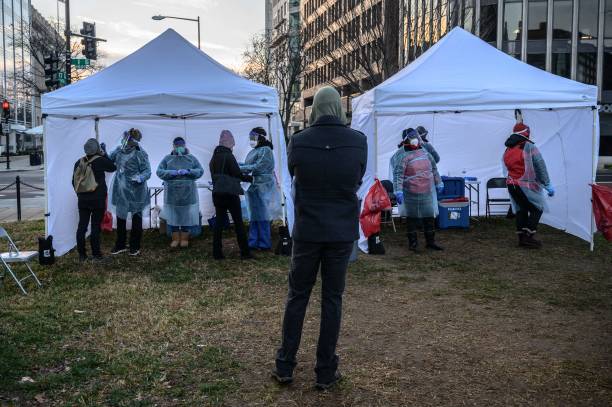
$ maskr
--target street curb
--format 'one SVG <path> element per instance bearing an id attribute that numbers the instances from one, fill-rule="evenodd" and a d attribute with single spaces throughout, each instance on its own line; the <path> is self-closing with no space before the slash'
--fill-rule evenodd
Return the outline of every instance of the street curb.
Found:
<path id="1" fill-rule="evenodd" d="M 42 167 L 40 168 L 17 169 L 10 169 L 8 170 L 4 169 L 0 169 L 0 173 L 7 173 L 22 172 L 26 172 L 35 171 L 44 170 L 44 167 Z"/>

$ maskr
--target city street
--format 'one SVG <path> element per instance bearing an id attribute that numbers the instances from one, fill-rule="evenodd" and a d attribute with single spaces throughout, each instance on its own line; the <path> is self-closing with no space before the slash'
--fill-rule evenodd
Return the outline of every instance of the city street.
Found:
<path id="1" fill-rule="evenodd" d="M 15 182 L 17 175 L 21 180 L 21 198 L 22 220 L 33 220 L 42 219 L 44 215 L 45 204 L 44 191 L 31 188 L 28 185 L 38 188 L 44 188 L 44 174 L 43 170 L 26 170 L 22 171 L 4 171 L 0 172 L 0 189 Z M 13 186 L 3 191 L 0 191 L 0 223 L 18 221 L 16 188 Z"/>

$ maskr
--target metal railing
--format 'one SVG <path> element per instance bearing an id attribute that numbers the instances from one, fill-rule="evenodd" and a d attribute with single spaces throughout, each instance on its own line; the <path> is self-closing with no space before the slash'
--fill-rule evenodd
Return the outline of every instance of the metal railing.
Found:
<path id="1" fill-rule="evenodd" d="M 0 188 L 0 192 L 11 189 L 13 187 L 15 187 L 16 197 L 17 221 L 22 221 L 22 217 L 21 192 L 22 186 L 25 187 L 30 188 L 37 191 L 44 191 L 44 188 L 31 185 L 22 181 L 20 176 L 16 176 L 15 182 Z"/>

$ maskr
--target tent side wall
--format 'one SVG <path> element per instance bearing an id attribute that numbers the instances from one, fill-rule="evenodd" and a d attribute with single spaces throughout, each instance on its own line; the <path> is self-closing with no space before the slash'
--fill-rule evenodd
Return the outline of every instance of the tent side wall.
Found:
<path id="1" fill-rule="evenodd" d="M 288 174 L 287 169 L 283 130 L 277 113 L 273 113 L 269 122 L 266 115 L 242 115 L 224 118 L 219 116 L 190 119 L 167 119 L 147 117 L 133 118 L 101 118 L 98 124 L 100 142 L 105 142 L 110 153 L 120 142 L 124 130 L 137 126 L 143 133 L 142 148 L 148 153 L 153 176 L 148 182 L 148 187 L 162 187 L 162 182 L 155 174 L 159 163 L 171 150 L 172 140 L 177 136 L 185 137 L 190 152 L 197 158 L 204 169 L 204 176 L 196 182 L 201 185 L 207 185 L 211 178 L 208 165 L 213 152 L 218 143 L 220 130 L 227 129 L 233 132 L 236 142 L 234 153 L 238 161 L 243 161 L 250 150 L 248 134 L 252 128 L 259 126 L 266 128 L 271 124 L 272 132 L 270 136 L 276 148 L 280 146 L 279 154 L 275 154 L 277 178 L 284 184 L 283 191 L 287 191 Z M 48 228 L 47 233 L 54 236 L 54 245 L 58 255 L 63 255 L 74 247 L 76 243 L 75 234 L 78 221 L 77 198 L 71 184 L 74 163 L 83 155 L 83 145 L 88 138 L 95 137 L 95 121 L 92 117 L 76 119 L 52 116 L 47 116 L 46 121 L 47 164 L 46 173 L 48 180 Z M 203 223 L 214 214 L 211 193 L 207 188 L 199 188 L 200 207 Z M 145 210 L 143 226 L 149 227 L 149 212 Z M 112 174 L 108 174 L 107 181 L 109 193 L 112 188 Z M 163 205 L 163 193 L 158 198 L 158 205 Z"/>
<path id="2" fill-rule="evenodd" d="M 486 181 L 491 178 L 503 176 L 501 159 L 505 149 L 504 144 L 515 122 L 513 110 L 448 113 L 379 114 L 374 120 L 374 113 L 356 115 L 353 120 L 353 127 L 367 134 L 370 153 L 367 173 L 359 193 L 361 199 L 365 196 L 376 176 L 382 179 L 392 179 L 389 167 L 389 160 L 397 148 L 403 129 L 422 125 L 429 129 L 431 141 L 441 156 L 439 171 L 441 175 L 464 176 L 476 176 L 480 181 L 480 207 L 483 214 L 486 200 Z M 532 129 L 532 138 L 540 149 L 547 163 L 552 182 L 557 190 L 557 196 L 547 200 L 550 210 L 543 218 L 543 222 L 586 240 L 591 241 L 590 226 L 591 220 L 589 184 L 592 176 L 593 147 L 593 118 L 591 108 L 552 110 L 523 110 L 524 120 Z M 378 134 L 378 146 L 374 146 L 375 134 Z M 372 155 L 373 151 L 378 151 L 377 158 Z M 506 195 L 506 191 L 496 191 Z"/>

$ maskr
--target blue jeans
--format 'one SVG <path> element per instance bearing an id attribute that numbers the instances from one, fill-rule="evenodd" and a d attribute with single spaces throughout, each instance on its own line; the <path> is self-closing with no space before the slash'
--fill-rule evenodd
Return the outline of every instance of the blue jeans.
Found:
<path id="1" fill-rule="evenodd" d="M 253 249 L 268 250 L 272 248 L 271 235 L 270 221 L 251 221 L 249 228 L 249 247 Z"/>

